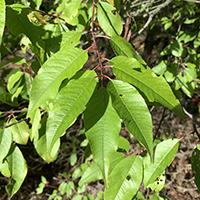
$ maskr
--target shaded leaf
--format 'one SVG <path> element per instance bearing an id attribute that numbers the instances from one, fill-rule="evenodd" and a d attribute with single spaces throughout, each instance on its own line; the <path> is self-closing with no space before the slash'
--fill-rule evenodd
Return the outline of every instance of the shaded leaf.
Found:
<path id="1" fill-rule="evenodd" d="M 28 114 L 27 116 L 31 118 L 33 116 L 36 109 L 47 101 L 50 100 L 54 99 L 58 91 L 60 85 L 62 81 L 66 78 L 71 78 L 77 71 L 81 69 L 83 65 L 87 60 L 87 52 L 80 49 L 73 48 L 71 49 L 63 49 L 55 54 L 47 60 L 39 71 L 37 76 L 34 78 L 30 95 L 30 101 Z"/>
<path id="2" fill-rule="evenodd" d="M 111 95 L 113 104 L 113 106 L 116 110 L 121 118 L 125 120 L 125 124 L 128 130 L 144 145 L 149 153 L 150 153 L 151 157 L 153 156 L 153 139 L 151 115 L 150 114 L 147 106 L 144 100 L 139 93 L 134 87 L 127 83 L 117 80 L 113 80 L 108 83 L 108 90 Z"/>
<path id="3" fill-rule="evenodd" d="M 18 191 L 22 184 L 26 176 L 27 172 L 27 165 L 20 150 L 17 146 L 13 145 L 12 144 L 9 154 L 6 158 L 8 162 L 9 169 L 11 173 L 11 178 L 8 185 L 6 186 L 6 190 L 11 197 Z"/>
<path id="4" fill-rule="evenodd" d="M 199 180 L 200 174 L 200 146 L 198 143 L 192 154 L 191 161 L 192 167 L 192 171 L 195 171 L 196 172 L 195 177 L 195 182 L 198 188 L 198 192 L 200 193 L 200 178 Z"/>
<path id="5" fill-rule="evenodd" d="M 118 163 L 109 176 L 108 181 L 108 186 L 105 190 L 105 200 L 123 200 L 121 199 L 131 200 L 138 190 L 140 185 L 142 181 L 143 171 L 142 163 L 139 157 L 137 156 L 129 156 Z"/>
<path id="6" fill-rule="evenodd" d="M 88 140 L 95 160 L 101 171 L 106 185 L 107 185 L 107 178 L 111 156 L 114 154 L 118 147 L 118 137 L 121 126 L 120 119 L 113 107 L 112 108 L 111 100 L 105 88 L 101 88 L 96 92 L 94 93 L 91 99 L 88 104 L 84 114 L 84 122 L 86 134 Z"/>
<path id="7" fill-rule="evenodd" d="M 97 6 L 98 10 L 97 11 L 97 16 L 98 22 L 100 26 L 104 31 L 104 32 L 110 36 L 119 35 L 122 33 L 122 28 L 123 30 L 121 19 L 119 15 L 117 14 L 115 15 L 111 12 L 116 9 L 110 4 L 106 2 L 100 2 Z"/>
<path id="8" fill-rule="evenodd" d="M 150 164 L 150 160 L 149 155 L 145 158 L 144 165 L 144 178 L 143 180 L 145 189 L 148 185 L 154 182 L 165 169 L 165 168 L 171 164 L 174 158 L 174 156 L 178 149 L 179 143 L 179 139 L 169 139 L 160 143 L 155 147 L 154 156 L 154 160 L 152 164 Z"/>
<path id="9" fill-rule="evenodd" d="M 128 58 L 123 56 L 120 56 L 116 57 L 111 60 L 111 64 L 113 65 L 113 70 L 118 79 L 120 79 L 134 85 L 143 95 L 145 95 L 150 102 L 158 102 L 167 107 L 177 114 L 181 116 L 183 118 L 185 118 L 182 108 L 179 101 L 175 96 L 172 91 L 170 87 L 162 76 L 156 76 L 153 71 L 149 68 L 148 68 L 144 71 L 142 73 L 138 71 L 134 70 L 134 66 L 130 67 L 123 64 L 130 58 Z"/>
<path id="10" fill-rule="evenodd" d="M 32 48 L 32 49 L 36 55 L 39 60 L 40 64 L 44 64 L 43 63 L 45 60 L 45 55 L 44 48 L 45 50 L 45 45 L 44 41 L 39 37 L 44 34 L 44 33 L 41 27 L 39 26 L 34 26 L 29 20 L 27 16 L 32 10 L 28 7 L 24 6 L 20 4 L 14 4 L 12 5 L 8 5 L 6 8 L 6 25 L 11 33 L 12 33 L 17 36 L 21 33 L 25 34 L 30 40 L 34 46 L 36 48 Z"/>

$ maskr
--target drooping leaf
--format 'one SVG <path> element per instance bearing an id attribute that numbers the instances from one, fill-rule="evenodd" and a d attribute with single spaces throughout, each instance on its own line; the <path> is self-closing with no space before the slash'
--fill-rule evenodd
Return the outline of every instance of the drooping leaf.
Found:
<path id="1" fill-rule="evenodd" d="M 45 55 L 44 48 L 45 50 L 45 45 L 44 41 L 40 38 L 44 33 L 41 27 L 39 26 L 34 26 L 29 20 L 27 16 L 32 10 L 28 7 L 24 6 L 20 4 L 14 4 L 6 7 L 6 25 L 8 28 L 10 32 L 17 36 L 21 33 L 25 34 L 30 40 L 35 48 L 32 48 L 32 49 L 36 55 L 39 60 L 40 64 L 42 65 L 45 60 Z"/>
<path id="2" fill-rule="evenodd" d="M 145 61 L 138 55 L 132 45 L 126 40 L 120 36 L 114 36 L 110 38 L 110 42 L 113 49 L 116 55 L 126 56 L 131 58 L 135 58 L 138 62 L 146 66 L 147 65 Z"/>
<path id="3" fill-rule="evenodd" d="M 52 112 L 49 117 L 47 121 L 47 129 L 46 131 L 47 143 L 50 153 L 52 147 L 56 141 L 65 131 L 76 119 L 85 109 L 85 107 L 89 100 L 96 86 L 96 79 L 92 79 L 97 75 L 94 71 L 85 71 L 85 73 L 79 72 L 83 75 L 76 80 L 72 79 L 66 86 L 64 86 L 58 94 L 53 103 L 55 104 L 55 109 L 57 106 L 57 110 L 53 111 Z"/>
<path id="4" fill-rule="evenodd" d="M 19 148 L 13 144 L 12 145 L 9 154 L 6 158 L 8 162 L 9 169 L 11 173 L 11 178 L 8 185 L 6 186 L 6 190 L 11 197 L 18 191 L 22 184 L 26 176 L 27 172 L 27 166 L 26 161 L 25 161 L 23 156 Z"/>
<path id="5" fill-rule="evenodd" d="M 1 163 L 8 153 L 12 142 L 12 135 L 10 129 L 6 128 L 7 129 L 0 129 L 0 163 Z"/>
<path id="6" fill-rule="evenodd" d="M 195 177 L 195 182 L 198 188 L 198 192 L 200 193 L 200 178 L 199 180 L 200 174 L 200 146 L 198 143 L 192 154 L 191 161 L 192 167 L 192 171 L 195 171 L 196 172 Z"/>
<path id="7" fill-rule="evenodd" d="M 94 161 L 84 172 L 79 182 L 80 185 L 90 183 L 92 181 L 103 179 L 102 173 L 96 162 Z"/>
<path id="8" fill-rule="evenodd" d="M 41 157 L 48 163 L 49 163 L 56 157 L 58 150 L 60 146 L 60 142 L 59 138 L 51 149 L 51 151 L 49 154 L 47 147 L 46 131 L 46 124 L 47 118 L 45 115 L 41 120 L 41 129 L 40 127 L 39 131 L 36 131 L 34 137 L 34 145 L 37 152 L 40 156 Z M 51 157 L 49 155 L 50 153 Z"/>
<path id="9" fill-rule="evenodd" d="M 127 82 L 133 85 L 151 102 L 158 102 L 167 107 L 177 114 L 181 116 L 183 118 L 185 118 L 182 108 L 179 101 L 175 96 L 172 91 L 170 87 L 162 76 L 156 76 L 153 71 L 149 68 L 148 68 L 142 72 L 140 72 L 136 70 L 134 70 L 134 66 L 132 66 L 132 68 L 123 64 L 126 63 L 128 58 L 124 56 L 120 56 L 113 58 L 111 61 L 111 65 L 113 65 L 113 69 L 114 73 L 117 77 L 117 78 Z"/>
<path id="10" fill-rule="evenodd" d="M 122 28 L 123 30 L 121 19 L 119 15 L 117 14 L 115 15 L 111 12 L 116 9 L 110 4 L 106 2 L 102 2 L 102 0 L 97 6 L 97 16 L 98 22 L 100 26 L 104 31 L 107 35 L 111 36 L 120 35 L 122 32 Z"/>
<path id="11" fill-rule="evenodd" d="M 1 44 L 2 38 L 4 30 L 5 24 L 5 12 L 6 8 L 5 5 L 5 1 L 4 0 L 0 0 L 0 46 Z"/>
<path id="12" fill-rule="evenodd" d="M 105 190 L 105 194 L 104 199 L 107 200 L 123 200 L 121 199 L 131 200 L 138 190 L 142 180 L 143 172 L 142 162 L 138 156 L 130 156 L 120 161 L 115 167 L 109 176 L 108 181 L 108 186 Z"/>
<path id="13" fill-rule="evenodd" d="M 116 110 L 121 118 L 125 120 L 125 124 L 128 130 L 144 145 L 149 153 L 150 153 L 151 157 L 153 156 L 153 140 L 152 125 L 151 116 L 149 112 L 148 108 L 144 100 L 139 93 L 134 87 L 127 83 L 117 80 L 113 80 L 108 83 L 108 90 L 111 95 L 113 104 L 113 106 Z"/>
<path id="14" fill-rule="evenodd" d="M 60 85 L 62 81 L 66 78 L 71 78 L 77 71 L 81 69 L 83 65 L 87 60 L 87 52 L 80 49 L 72 48 L 70 49 L 66 48 L 68 49 L 63 48 L 63 49 L 55 54 L 47 60 L 39 71 L 37 76 L 34 78 L 30 95 L 30 102 L 29 106 L 28 117 L 32 118 L 36 109 L 47 101 L 54 99 L 58 91 Z"/>
<path id="15" fill-rule="evenodd" d="M 179 143 L 179 139 L 168 139 L 158 144 L 155 148 L 154 155 L 154 159 L 152 164 L 150 163 L 150 159 L 149 155 L 145 158 L 144 165 L 144 178 L 143 180 L 145 189 L 148 185 L 154 182 L 165 169 L 165 168 L 171 164 L 174 158 L 174 156 L 178 149 Z"/>
<path id="16" fill-rule="evenodd" d="M 85 111 L 84 116 L 84 122 L 86 134 L 87 138 L 88 138 L 95 161 L 100 169 L 102 173 L 106 187 L 107 185 L 107 178 L 109 167 L 111 156 L 114 154 L 118 147 L 118 137 L 121 126 L 120 119 L 116 112 L 112 106 L 111 99 L 107 92 L 105 88 L 101 88 L 96 92 L 94 93 L 89 102 Z"/>
<path id="17" fill-rule="evenodd" d="M 10 129 L 12 133 L 13 139 L 16 143 L 25 145 L 28 141 L 29 137 L 29 128 L 25 121 L 22 121 L 22 122 L 15 124 L 10 127 Z M 18 121 L 14 118 L 13 117 L 10 121 L 10 123 L 14 123 Z"/>

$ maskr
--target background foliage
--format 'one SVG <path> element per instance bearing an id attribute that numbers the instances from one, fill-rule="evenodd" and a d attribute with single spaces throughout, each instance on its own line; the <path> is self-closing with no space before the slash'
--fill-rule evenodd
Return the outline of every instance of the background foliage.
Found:
<path id="1" fill-rule="evenodd" d="M 199 19 L 200 10 L 196 1 L 137 1 L 96 1 L 65 0 L 59 1 L 41 1 L 37 0 L 27 1 L 0 0 L 0 39 L 1 43 L 0 52 L 1 60 L 0 67 L 1 71 L 0 90 L 1 109 L 0 116 L 0 170 L 2 175 L 9 178 L 5 190 L 11 197 L 19 190 L 27 175 L 28 168 L 23 149 L 31 144 L 42 159 L 47 163 L 54 163 L 60 152 L 67 148 L 66 154 L 70 154 L 70 164 L 72 171 L 62 174 L 63 180 L 58 187 L 54 190 L 48 199 L 62 199 L 64 196 L 71 199 L 94 199 L 92 195 L 84 193 L 86 185 L 93 181 L 102 180 L 105 188 L 99 192 L 95 199 L 116 200 L 145 198 L 139 190 L 141 185 L 156 192 L 148 198 L 162 199 L 159 193 L 164 186 L 165 168 L 171 164 L 179 147 L 179 142 L 192 133 L 196 134 L 196 145 L 200 137 L 199 133 L 196 127 L 199 123 L 192 113 L 188 112 L 184 104 L 184 99 L 199 100 L 192 95 L 199 89 L 199 48 L 200 44 Z M 195 130 L 180 138 L 168 138 L 160 137 L 153 130 L 151 111 L 156 107 L 166 107 L 184 119 L 186 115 L 191 118 Z M 196 146 L 191 156 L 192 170 L 196 172 L 195 183 L 200 189 L 199 175 L 199 145 Z M 123 127 L 127 129 L 131 137 L 135 137 L 141 147 L 141 152 L 130 153 L 130 140 L 122 136 L 120 131 Z M 83 123 L 82 130 L 78 130 L 78 135 L 70 134 L 71 142 L 63 142 L 62 139 L 66 137 L 71 126 L 79 122 Z M 147 35 L 144 50 L 133 48 L 134 40 L 143 35 Z M 41 175 L 41 182 L 37 189 L 38 194 L 42 193 L 44 188 L 48 185 L 46 178 Z M 83 158 L 79 167 L 75 166 L 81 151 Z M 157 54 L 156 59 L 152 56 Z"/>

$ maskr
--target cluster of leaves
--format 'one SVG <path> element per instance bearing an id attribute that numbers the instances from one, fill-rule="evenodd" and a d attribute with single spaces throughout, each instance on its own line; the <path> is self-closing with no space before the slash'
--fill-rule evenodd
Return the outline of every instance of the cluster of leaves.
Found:
<path id="1" fill-rule="evenodd" d="M 34 0 L 30 3 L 26 1 L 16 3 L 0 0 L 0 40 L 2 37 L 1 54 L 2 59 L 5 55 L 12 54 L 13 58 L 0 64 L 0 69 L 5 69 L 8 64 L 13 63 L 19 65 L 13 69 L 6 69 L 0 82 L 0 99 L 6 107 L 1 113 L 1 117 L 6 119 L 1 121 L 0 138 L 0 170 L 3 175 L 10 178 L 10 183 L 5 187 L 11 198 L 19 189 L 27 174 L 27 166 L 18 144 L 26 145 L 30 138 L 38 154 L 48 163 L 54 160 L 59 152 L 60 144 L 60 139 L 66 131 L 76 120 L 81 114 L 84 122 L 84 133 L 88 141 L 94 159 L 84 170 L 78 185 L 87 184 L 92 181 L 103 179 L 105 185 L 104 200 L 117 200 L 137 198 L 139 188 L 143 180 L 144 187 L 159 192 L 164 185 L 164 172 L 166 167 L 172 163 L 174 154 L 178 151 L 179 139 L 168 139 L 157 144 L 153 143 L 152 120 L 147 104 L 155 106 L 165 106 L 181 117 L 185 118 L 180 102 L 174 94 L 172 90 L 179 91 L 180 87 L 190 98 L 195 88 L 194 79 L 198 79 L 198 53 L 188 47 L 184 48 L 184 43 L 193 42 L 198 48 L 199 33 L 195 33 L 195 38 L 184 31 L 177 33 L 178 40 L 172 41 L 170 45 L 163 50 L 161 56 L 172 55 L 176 58 L 172 65 L 165 59 L 151 70 L 146 63 L 137 53 L 131 44 L 121 36 L 123 29 L 123 19 L 120 15 L 120 10 L 126 2 L 114 1 L 93 1 L 69 0 L 55 1 L 51 10 L 38 10 L 43 6 L 42 1 Z M 122 126 L 126 126 L 131 135 L 135 137 L 144 148 L 146 154 L 142 156 L 139 154 L 129 155 L 129 144 L 128 140 L 119 135 Z M 96 41 L 101 36 L 109 40 L 115 56 L 105 58 L 101 56 Z M 82 69 L 88 58 L 88 54 L 90 50 L 97 51 L 98 63 L 91 71 Z M 198 146 L 193 155 L 194 171 L 199 170 L 198 163 Z M 104 68 L 110 68 L 116 78 L 112 79 L 104 73 Z M 15 56 L 16 49 L 30 55 L 26 56 Z M 63 193 L 68 186 L 64 183 L 59 186 L 59 192 Z M 72 154 L 71 161 L 72 166 L 76 160 L 76 155 Z M 174 14 L 175 19 L 181 15 L 181 9 Z M 166 19 L 161 19 L 166 29 L 171 27 L 165 23 Z M 107 86 L 103 87 L 105 78 L 109 80 Z M 10 111 L 5 110 L 14 107 L 21 109 Z M 186 19 L 185 23 L 193 23 L 194 20 Z M 187 61 L 183 63 L 187 51 Z M 167 82 L 174 84 L 171 88 Z M 184 72 L 179 69 L 184 66 Z M 96 73 L 99 68 L 100 73 Z M 3 35 L 5 24 L 6 28 Z"/>

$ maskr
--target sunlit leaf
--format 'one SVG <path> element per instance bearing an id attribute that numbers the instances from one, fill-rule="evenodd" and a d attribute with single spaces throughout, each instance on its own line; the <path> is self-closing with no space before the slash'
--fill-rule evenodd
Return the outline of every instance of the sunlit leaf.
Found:
<path id="1" fill-rule="evenodd" d="M 10 127 L 11 133 L 12 131 L 13 139 L 14 141 L 19 144 L 24 144 L 24 145 L 28 142 L 29 136 L 29 128 L 26 122 L 25 121 L 21 121 L 23 122 L 17 123 L 15 124 Z M 18 121 L 14 118 L 12 118 L 9 123 L 14 123 Z"/>
<path id="2" fill-rule="evenodd" d="M 119 36 L 114 36 L 110 38 L 110 42 L 113 49 L 115 53 L 115 54 L 119 56 L 119 55 L 126 56 L 131 58 L 135 58 L 138 62 L 144 65 L 146 65 L 146 63 L 136 52 L 132 45 L 128 41 L 123 38 Z"/>
<path id="3" fill-rule="evenodd" d="M 142 162 L 138 156 L 129 156 L 118 163 L 109 176 L 108 181 L 108 186 L 105 190 L 105 197 L 104 195 L 105 200 L 118 200 L 127 199 L 127 200 L 131 199 L 135 195 L 138 190 L 142 180 L 143 172 Z"/>
<path id="4" fill-rule="evenodd" d="M 5 158 L 9 151 L 12 141 L 12 135 L 10 129 L 6 128 L 7 129 L 0 129 L 0 164 L 4 158 Z"/>
<path id="5" fill-rule="evenodd" d="M 108 94 L 105 88 L 101 88 L 96 92 L 95 92 L 88 104 L 84 114 L 84 123 L 85 127 L 86 135 L 89 141 L 94 158 L 101 171 L 106 185 L 108 172 L 110 163 L 110 159 L 113 153 L 117 150 L 118 146 L 118 137 L 121 126 L 120 119 L 116 112 L 112 106 L 111 99 Z"/>
<path id="6" fill-rule="evenodd" d="M 148 155 L 146 158 L 144 164 L 144 178 L 143 180 L 145 188 L 149 186 L 148 185 L 154 182 L 165 169 L 165 168 L 171 164 L 174 158 L 174 156 L 178 149 L 179 143 L 179 139 L 168 139 L 158 144 L 155 148 L 154 154 L 154 158 L 153 163 L 150 163 L 150 159 Z"/>
<path id="7" fill-rule="evenodd" d="M 55 111 L 52 111 L 47 121 L 47 129 L 46 131 L 47 143 L 49 150 L 49 152 L 51 148 L 59 137 L 63 134 L 68 127 L 72 125 L 78 116 L 79 115 L 85 110 L 85 107 L 91 96 L 96 86 L 96 79 L 93 78 L 97 75 L 94 71 L 85 71 L 85 73 L 79 72 L 83 74 L 82 75 L 79 79 L 73 79 L 65 86 L 64 86 L 58 94 L 53 103 L 55 106 Z"/>
<path id="8" fill-rule="evenodd" d="M 111 95 L 113 104 L 113 106 L 116 110 L 121 118 L 125 120 L 125 124 L 128 130 L 144 145 L 152 157 L 153 155 L 153 139 L 151 115 L 150 114 L 147 106 L 144 100 L 139 93 L 134 87 L 127 83 L 117 80 L 113 80 L 109 82 L 108 86 L 108 90 Z"/>
<path id="9" fill-rule="evenodd" d="M 120 16 L 117 14 L 115 15 L 111 12 L 116 9 L 110 4 L 106 2 L 102 2 L 102 1 L 97 5 L 98 11 L 97 9 L 97 14 L 98 22 L 100 26 L 104 31 L 104 32 L 110 36 L 119 35 L 122 33 L 122 24 Z"/>
<path id="10" fill-rule="evenodd" d="M 30 95 L 30 101 L 29 108 L 28 117 L 33 117 L 34 113 L 36 109 L 47 101 L 50 100 L 54 99 L 58 91 L 60 85 L 62 81 L 66 78 L 70 78 L 79 70 L 80 70 L 87 59 L 87 52 L 80 49 L 73 48 L 69 49 L 67 49 L 63 48 L 63 49 L 55 54 L 47 60 L 39 71 L 37 76 L 34 78 L 32 88 Z"/>
<path id="11" fill-rule="evenodd" d="M 102 173 L 96 162 L 94 161 L 84 172 L 82 176 L 80 181 L 79 182 L 80 185 L 90 183 L 92 181 L 103 179 Z"/>
<path id="12" fill-rule="evenodd" d="M 13 145 L 12 146 L 8 156 L 6 158 L 7 162 L 8 160 L 8 164 L 11 174 L 11 178 L 8 185 L 6 186 L 6 190 L 11 197 L 18 191 L 22 184 L 26 176 L 27 172 L 27 165 L 20 150 L 17 146 Z"/>
<path id="13" fill-rule="evenodd" d="M 142 72 L 135 70 L 134 71 L 134 66 L 128 66 L 124 65 L 124 64 L 128 58 L 124 56 L 120 56 L 116 57 L 111 60 L 111 64 L 113 65 L 113 69 L 114 73 L 117 77 L 117 78 L 127 82 L 133 85 L 144 95 L 145 95 L 150 102 L 158 102 L 167 107 L 177 114 L 181 116 L 183 118 L 185 118 L 185 116 L 182 109 L 179 101 L 175 96 L 172 91 L 170 87 L 162 76 L 156 76 L 153 71 L 149 68 L 148 68 Z"/>
<path id="14" fill-rule="evenodd" d="M 4 30 L 5 22 L 5 9 L 6 11 L 5 5 L 5 1 L 4 0 L 0 0 L 0 44 L 1 46 L 1 42 Z"/>

